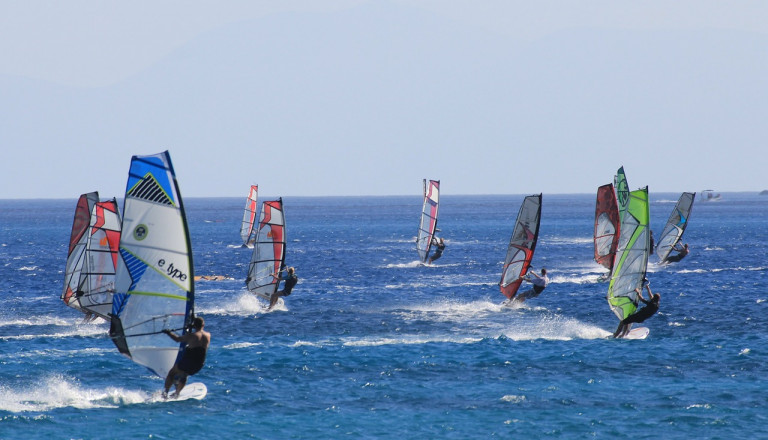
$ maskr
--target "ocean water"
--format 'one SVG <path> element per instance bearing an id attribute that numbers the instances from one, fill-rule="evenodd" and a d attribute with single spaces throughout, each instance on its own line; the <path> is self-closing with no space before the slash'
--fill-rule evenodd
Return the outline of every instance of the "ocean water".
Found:
<path id="1" fill-rule="evenodd" d="M 606 303 L 607 284 L 596 281 L 603 270 L 592 259 L 594 195 L 544 195 L 540 238 L 533 265 L 550 271 L 551 284 L 540 296 L 516 308 L 502 308 L 498 284 L 507 242 L 523 196 L 443 196 L 439 224 L 447 244 L 443 257 L 432 267 L 419 266 L 414 245 L 422 197 L 374 197 L 284 198 L 288 233 L 287 264 L 295 266 L 301 281 L 281 307 L 270 313 L 243 286 L 251 250 L 238 246 L 244 198 L 186 199 L 197 275 L 225 275 L 227 280 L 196 282 L 196 306 L 213 338 L 205 368 L 191 380 L 205 383 L 210 391 L 203 401 L 156 402 L 163 381 L 119 354 L 107 336 L 107 323 L 80 324 L 81 315 L 59 301 L 75 200 L 0 200 L 0 435 L 2 439 L 85 438 L 89 439 L 178 438 L 184 434 L 205 438 L 353 438 L 357 439 L 464 438 L 768 438 L 768 383 L 768 331 L 765 317 L 768 304 L 768 197 L 734 192 L 717 202 L 696 202 L 684 242 L 691 244 L 691 255 L 679 263 L 661 268 L 652 256 L 648 276 L 653 290 L 662 294 L 661 311 L 643 324 L 651 329 L 648 339 L 637 341 L 611 339 L 618 322 Z M 658 236 L 679 194 L 651 194 L 652 227 Z"/>

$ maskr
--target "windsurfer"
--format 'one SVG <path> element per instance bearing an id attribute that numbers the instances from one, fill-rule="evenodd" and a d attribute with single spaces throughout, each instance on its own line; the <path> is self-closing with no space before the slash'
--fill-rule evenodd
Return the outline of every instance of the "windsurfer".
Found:
<path id="1" fill-rule="evenodd" d="M 532 288 L 517 295 L 514 299 L 517 301 L 522 302 L 527 299 L 539 296 L 542 291 L 543 293 L 549 282 L 546 268 L 541 268 L 541 275 L 536 274 L 535 271 L 531 271 L 525 276 L 521 276 L 519 279 L 527 281 L 532 284 Z M 530 278 L 532 274 L 534 278 Z"/>
<path id="2" fill-rule="evenodd" d="M 673 262 L 678 262 L 688 255 L 689 251 L 689 247 L 687 243 L 682 246 L 681 247 L 679 242 L 673 248 L 674 251 L 678 252 L 677 254 L 672 256 L 668 256 L 665 261 L 666 263 Z"/>
<path id="3" fill-rule="evenodd" d="M 638 298 L 646 305 L 642 308 L 621 321 L 614 335 L 614 338 L 622 338 L 629 332 L 633 323 L 641 323 L 655 314 L 659 310 L 660 294 L 653 294 L 650 289 L 649 284 L 644 284 L 649 296 L 649 300 L 645 300 L 642 294 L 642 288 L 636 288 L 635 290 L 638 294 Z"/>
<path id="4" fill-rule="evenodd" d="M 193 375 L 200 371 L 204 365 L 207 351 L 211 338 L 210 333 L 204 330 L 204 321 L 202 317 L 197 317 L 193 320 L 192 327 L 195 331 L 178 336 L 168 329 L 162 330 L 174 341 L 187 344 L 180 360 L 176 362 L 169 372 L 165 380 L 163 396 L 167 397 L 171 384 L 175 383 L 176 387 L 174 397 L 177 397 L 186 384 L 188 375 Z"/>
<path id="5" fill-rule="evenodd" d="M 432 240 L 432 245 L 436 246 L 436 250 L 430 258 L 427 264 L 432 264 L 432 262 L 440 258 L 446 246 L 445 245 L 443 238 L 439 238 L 433 237 Z"/>
<path id="6" fill-rule="evenodd" d="M 278 301 L 279 297 L 284 296 L 289 296 L 293 288 L 298 282 L 298 277 L 296 276 L 294 267 L 288 267 L 285 274 L 281 277 L 276 273 L 271 275 L 276 279 L 284 281 L 283 289 L 276 292 L 271 295 L 270 300 L 270 304 L 267 310 L 271 310 Z"/>

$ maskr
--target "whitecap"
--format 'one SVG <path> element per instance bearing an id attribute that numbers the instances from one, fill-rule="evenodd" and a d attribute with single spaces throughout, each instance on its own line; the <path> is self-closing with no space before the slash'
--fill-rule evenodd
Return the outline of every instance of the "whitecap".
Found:
<path id="1" fill-rule="evenodd" d="M 13 388 L 6 386 L 0 386 L 0 411 L 7 411 L 16 413 L 31 411 L 37 412 L 66 407 L 72 407 L 80 409 L 101 408 L 116 408 L 121 405 L 148 402 L 150 396 L 147 392 L 111 387 L 104 389 L 92 389 L 81 387 L 74 378 L 65 377 L 60 375 L 54 375 L 43 379 L 35 385 L 25 387 Z"/>

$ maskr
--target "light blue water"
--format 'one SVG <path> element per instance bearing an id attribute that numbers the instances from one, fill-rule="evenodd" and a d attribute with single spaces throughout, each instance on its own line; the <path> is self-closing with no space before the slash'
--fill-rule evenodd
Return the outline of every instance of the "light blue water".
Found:
<path id="1" fill-rule="evenodd" d="M 163 382 L 119 354 L 107 337 L 107 323 L 80 324 L 81 316 L 59 300 L 75 201 L 0 201 L 0 438 L 179 438 L 182 432 L 201 438 L 588 438 L 768 438 L 766 423 L 768 352 L 766 341 L 768 198 L 750 194 L 725 194 L 722 202 L 696 202 L 685 239 L 693 248 L 690 256 L 676 265 L 648 268 L 651 287 L 662 294 L 660 313 L 644 323 L 652 330 L 646 341 L 608 339 L 618 323 L 604 299 L 608 284 L 596 282 L 603 269 L 592 261 L 593 195 L 543 195 L 541 235 L 533 266 L 550 270 L 551 284 L 542 295 L 515 309 L 503 309 L 497 285 L 509 235 L 523 196 L 443 196 L 439 224 L 448 248 L 434 267 L 418 266 L 414 243 L 421 207 L 420 197 L 284 198 L 289 241 L 287 263 L 296 267 L 300 282 L 281 310 L 264 315 L 260 302 L 243 289 L 250 251 L 238 245 L 243 199 L 186 199 L 197 275 L 227 275 L 231 280 L 197 282 L 197 308 L 213 338 L 206 366 L 193 380 L 205 382 L 210 394 L 202 401 L 158 403 L 151 400 Z M 678 195 L 651 193 L 652 225 L 658 236 Z"/>

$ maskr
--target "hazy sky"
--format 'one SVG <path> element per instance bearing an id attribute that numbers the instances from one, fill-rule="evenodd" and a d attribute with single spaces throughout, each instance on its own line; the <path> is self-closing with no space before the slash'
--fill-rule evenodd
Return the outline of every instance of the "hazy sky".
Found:
<path id="1" fill-rule="evenodd" d="M 252 182 L 271 195 L 353 195 L 420 194 L 422 177 L 442 180 L 444 194 L 539 193 L 589 193 L 611 180 L 616 168 L 624 164 L 631 188 L 648 185 L 651 191 L 758 191 L 766 188 L 768 85 L 768 3 L 757 1 L 454 1 L 438 0 L 386 1 L 20 1 L 0 0 L 0 142 L 2 149 L 0 198 L 75 198 L 81 193 L 99 189 L 103 197 L 123 195 L 130 155 L 170 151 L 184 196 L 245 196 Z"/>

